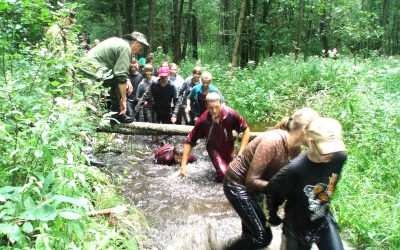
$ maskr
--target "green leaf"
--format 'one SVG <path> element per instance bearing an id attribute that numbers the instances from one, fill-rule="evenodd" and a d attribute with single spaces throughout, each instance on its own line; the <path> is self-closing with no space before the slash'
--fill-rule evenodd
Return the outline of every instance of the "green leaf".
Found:
<path id="1" fill-rule="evenodd" d="M 33 228 L 32 224 L 28 221 L 29 222 L 25 222 L 22 228 L 22 231 L 26 233 L 30 233 L 33 232 Z"/>
<path id="2" fill-rule="evenodd" d="M 65 196 L 60 195 L 56 195 L 52 198 L 56 203 L 60 203 L 65 202 L 70 203 L 79 207 L 84 207 L 82 208 L 88 209 L 88 200 L 84 198 L 76 198 Z"/>
<path id="3" fill-rule="evenodd" d="M 53 182 L 55 176 L 55 172 L 53 170 L 50 174 L 49 173 L 45 179 L 43 188 L 45 189 L 43 190 L 47 190 L 48 188 Z"/>
<path id="4" fill-rule="evenodd" d="M 41 150 L 35 150 L 34 152 L 34 156 L 37 158 L 41 158 L 43 156 L 44 152 Z"/>
<path id="5" fill-rule="evenodd" d="M 29 210 L 34 208 L 36 204 L 35 203 L 31 196 L 28 196 L 24 201 L 24 205 L 26 210 Z"/>
<path id="6" fill-rule="evenodd" d="M 0 194 L 0 202 L 6 202 L 6 200 L 4 196 Z"/>
<path id="7" fill-rule="evenodd" d="M 11 243 L 14 243 L 20 240 L 23 236 L 23 235 L 20 228 L 16 225 L 6 224 L 2 223 L 1 225 L 0 223 L 0 232 L 7 235 L 8 238 Z"/>
<path id="8" fill-rule="evenodd" d="M 57 212 L 55 207 L 50 205 L 44 205 L 35 209 L 35 210 L 34 214 L 37 220 L 46 221 L 50 221 L 55 219 L 57 215 Z"/>
<path id="9" fill-rule="evenodd" d="M 60 213 L 59 211 L 59 216 L 60 216 L 66 219 L 73 220 L 77 220 L 81 218 L 82 216 L 79 214 L 74 212 L 68 211 L 61 211 Z"/>

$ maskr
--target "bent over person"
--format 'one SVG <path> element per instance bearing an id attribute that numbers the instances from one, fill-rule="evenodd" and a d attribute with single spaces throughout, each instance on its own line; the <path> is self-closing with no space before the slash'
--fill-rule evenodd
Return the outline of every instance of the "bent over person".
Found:
<path id="1" fill-rule="evenodd" d="M 186 176 L 186 166 L 190 152 L 196 144 L 198 139 L 203 138 L 206 140 L 206 148 L 209 156 L 218 174 L 217 180 L 220 182 L 222 181 L 228 168 L 228 165 L 232 160 L 234 156 L 234 139 L 232 133 L 234 129 L 238 134 L 243 132 L 243 136 L 238 154 L 239 156 L 241 154 L 248 142 L 250 137 L 250 130 L 244 119 L 233 109 L 222 104 L 220 95 L 214 92 L 207 95 L 206 100 L 207 110 L 200 116 L 185 142 L 180 171 L 181 176 Z"/>
<path id="2" fill-rule="evenodd" d="M 133 119 L 126 115 L 127 107 L 127 94 L 130 95 L 132 91 L 132 86 L 128 79 L 128 75 L 133 54 L 139 54 L 145 46 L 149 46 L 146 38 L 142 33 L 134 32 L 131 34 L 124 35 L 122 39 L 120 38 L 114 37 L 104 40 L 88 52 L 80 61 L 80 70 L 85 74 L 98 81 L 103 81 L 103 86 L 112 88 L 110 90 L 111 106 L 108 108 L 112 111 L 119 113 L 112 117 L 123 123 L 133 122 Z"/>
<path id="3" fill-rule="evenodd" d="M 238 238 L 230 242 L 225 249 L 235 250 L 258 249 L 268 246 L 272 239 L 272 233 L 270 228 L 266 224 L 266 218 L 259 204 L 260 195 L 264 193 L 270 179 L 293 158 L 299 154 L 300 150 L 300 146 L 305 145 L 305 139 L 304 134 L 306 126 L 314 119 L 319 116 L 317 112 L 309 108 L 304 108 L 295 112 L 292 116 L 283 118 L 281 122 L 272 129 L 258 136 L 247 145 L 242 154 L 237 157 L 231 162 L 224 181 L 224 193 L 234 209 L 241 218 L 242 226 L 242 235 Z"/>
<path id="4" fill-rule="evenodd" d="M 328 250 L 328 249 L 337 250 L 344 249 L 338 231 L 338 227 L 332 215 L 329 210 L 331 198 L 332 198 L 344 164 L 347 158 L 345 147 L 341 137 L 342 129 L 339 122 L 330 118 L 317 118 L 307 128 L 307 143 L 310 148 L 295 159 L 272 178 L 266 188 L 267 194 L 268 208 L 270 215 L 269 223 L 273 225 L 278 225 L 281 221 L 277 214 L 278 207 L 286 200 L 285 211 L 285 217 L 283 221 L 283 228 L 281 249 L 294 250 L 311 249 L 311 245 L 315 243 L 319 249 Z"/>

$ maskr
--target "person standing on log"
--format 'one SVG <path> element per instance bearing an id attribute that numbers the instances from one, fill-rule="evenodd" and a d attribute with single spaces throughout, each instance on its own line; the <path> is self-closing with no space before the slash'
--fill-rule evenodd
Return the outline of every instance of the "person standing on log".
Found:
<path id="1" fill-rule="evenodd" d="M 259 249 L 268 246 L 272 239 L 272 233 L 270 227 L 266 225 L 266 218 L 259 204 L 259 197 L 264 193 L 270 179 L 293 158 L 299 154 L 301 146 L 306 144 L 305 130 L 308 124 L 319 116 L 317 112 L 309 108 L 304 108 L 295 112 L 292 116 L 283 118 L 281 122 L 272 129 L 258 136 L 247 145 L 242 154 L 235 158 L 230 164 L 224 180 L 223 186 L 225 195 L 241 219 L 242 225 L 242 233 L 241 237 L 236 239 L 228 244 L 225 249 L 231 250 L 236 249 Z"/>
<path id="2" fill-rule="evenodd" d="M 222 182 L 228 167 L 234 156 L 234 139 L 232 133 L 234 129 L 238 134 L 243 132 L 243 136 L 238 154 L 241 155 L 249 140 L 250 136 L 250 130 L 245 120 L 233 109 L 222 104 L 220 95 L 214 92 L 207 95 L 206 100 L 207 110 L 200 116 L 191 132 L 188 136 L 184 144 L 184 150 L 180 170 L 180 176 L 186 176 L 186 167 L 189 155 L 192 149 L 196 144 L 198 139 L 202 138 L 206 138 L 206 148 L 209 156 L 218 174 L 217 181 Z"/>
<path id="3" fill-rule="evenodd" d="M 111 88 L 109 93 L 111 98 L 110 111 L 119 112 L 111 117 L 123 123 L 130 123 L 134 119 L 126 115 L 127 107 L 127 94 L 129 95 L 132 91 L 132 86 L 128 80 L 128 76 L 131 60 L 132 62 L 132 54 L 138 54 L 143 50 L 144 46 L 149 46 L 147 39 L 143 34 L 135 31 L 134 33 L 124 35 L 122 38 L 113 37 L 103 41 L 89 51 L 80 61 L 80 70 L 85 74 L 96 80 L 103 81 L 103 86 Z"/>
<path id="4" fill-rule="evenodd" d="M 272 225 L 280 225 L 281 219 L 277 214 L 279 206 L 286 200 L 281 249 L 295 250 L 306 249 L 311 249 L 312 244 L 315 243 L 319 249 L 327 249 L 344 250 L 343 245 L 338 232 L 338 225 L 329 210 L 330 202 L 335 190 L 342 169 L 347 157 L 344 143 L 341 137 L 342 131 L 340 123 L 334 119 L 321 117 L 311 122 L 307 129 L 307 143 L 309 150 L 301 154 L 287 166 L 279 171 L 270 181 L 266 187 L 268 206 L 270 216 L 269 223 Z"/>

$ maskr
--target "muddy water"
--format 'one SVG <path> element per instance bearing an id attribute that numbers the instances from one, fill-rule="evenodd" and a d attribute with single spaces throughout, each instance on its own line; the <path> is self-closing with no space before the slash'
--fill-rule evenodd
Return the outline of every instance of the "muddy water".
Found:
<path id="1" fill-rule="evenodd" d="M 188 164 L 187 175 L 184 179 L 179 177 L 179 165 L 172 166 L 158 165 L 153 163 L 156 146 L 150 143 L 150 136 L 130 136 L 116 135 L 113 140 L 114 149 L 120 149 L 123 153 L 119 155 L 111 153 L 101 154 L 97 156 L 109 163 L 114 181 L 123 187 L 123 194 L 131 204 L 135 206 L 143 212 L 151 227 L 144 242 L 143 249 L 171 249 L 184 250 L 197 249 L 202 250 L 221 249 L 228 239 L 240 235 L 241 231 L 240 219 L 233 210 L 224 195 L 221 184 L 215 182 L 216 173 L 209 160 L 202 139 L 192 152 L 199 158 L 196 163 Z M 279 249 L 281 228 L 273 228 L 274 238 L 268 249 Z M 183 143 L 185 137 L 160 137 L 167 143 Z"/>

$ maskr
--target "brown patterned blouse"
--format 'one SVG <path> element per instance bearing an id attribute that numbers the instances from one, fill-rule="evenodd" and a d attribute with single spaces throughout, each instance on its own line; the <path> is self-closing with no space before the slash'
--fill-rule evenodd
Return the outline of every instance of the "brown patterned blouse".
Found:
<path id="1" fill-rule="evenodd" d="M 282 168 L 288 163 L 290 159 L 298 155 L 301 149 L 297 148 L 293 152 L 289 152 L 287 138 L 287 132 L 279 129 L 273 129 L 262 134 L 251 141 L 246 147 L 242 154 L 234 159 L 230 164 L 230 167 L 226 174 L 228 180 L 233 184 L 246 186 L 247 187 L 258 193 L 265 192 L 265 190 L 269 180 Z"/>

